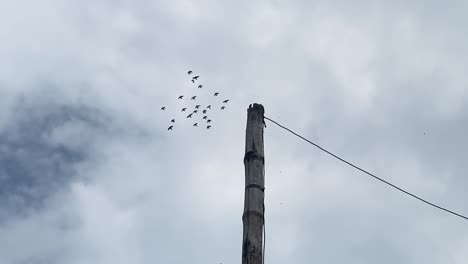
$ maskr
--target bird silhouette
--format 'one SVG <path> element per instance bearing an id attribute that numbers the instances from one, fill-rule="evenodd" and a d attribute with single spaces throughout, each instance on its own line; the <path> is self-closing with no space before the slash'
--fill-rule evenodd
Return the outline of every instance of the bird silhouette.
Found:
<path id="1" fill-rule="evenodd" d="M 198 88 L 202 88 L 204 86 L 202 85 L 198 85 Z"/>
<path id="2" fill-rule="evenodd" d="M 191 100 L 195 100 L 197 96 L 193 96 L 192 95 Z"/>
<path id="3" fill-rule="evenodd" d="M 197 127 L 198 125 L 198 123 L 195 123 L 193 126 Z"/>
<path id="4" fill-rule="evenodd" d="M 214 95 L 214 96 L 218 96 L 219 94 L 219 92 L 215 92 Z"/>
<path id="5" fill-rule="evenodd" d="M 167 108 L 165 107 L 161 107 L 161 111 L 162 109 L 163 111 Z"/>
<path id="6" fill-rule="evenodd" d="M 194 110 L 193 113 L 198 113 L 198 110 Z"/>
<path id="7" fill-rule="evenodd" d="M 223 106 L 222 105 L 221 110 L 224 110 L 225 108 L 225 106 Z"/>
<path id="8" fill-rule="evenodd" d="M 172 118 L 171 123 L 175 123 L 175 119 L 173 119 Z"/>
<path id="9" fill-rule="evenodd" d="M 207 129 L 210 129 L 212 127 L 209 125 L 208 124 Z"/>
<path id="10" fill-rule="evenodd" d="M 208 104 L 207 109 L 211 109 L 211 105 L 209 105 Z"/>
<path id="11" fill-rule="evenodd" d="M 184 96 L 182 95 L 177 98 L 179 99 L 183 99 Z"/>
<path id="12" fill-rule="evenodd" d="M 192 83 L 196 83 L 195 82 L 192 78 L 191 82 L 192 80 Z"/>
<path id="13" fill-rule="evenodd" d="M 208 122 L 206 123 L 211 123 L 212 120 L 210 119 L 206 121 Z"/>
<path id="14" fill-rule="evenodd" d="M 196 105 L 195 108 L 195 109 L 199 109 L 200 105 Z"/>
<path id="15" fill-rule="evenodd" d="M 230 101 L 228 100 L 224 100 L 223 103 L 228 103 Z"/>
<path id="16" fill-rule="evenodd" d="M 182 110 L 180 111 L 185 112 L 187 108 L 182 108 Z"/>
<path id="17" fill-rule="evenodd" d="M 207 120 L 207 116 L 203 116 L 204 121 L 206 118 Z"/>
<path id="18" fill-rule="evenodd" d="M 172 124 L 169 128 L 168 126 L 168 130 L 172 130 L 173 128 Z"/>
<path id="19" fill-rule="evenodd" d="M 199 77 L 200 76 L 196 76 L 192 77 L 193 80 L 197 80 Z"/>
<path id="20" fill-rule="evenodd" d="M 190 114 L 186 117 L 188 118 L 192 118 L 192 114 Z"/>
<path id="21" fill-rule="evenodd" d="M 190 69 L 187 73 L 188 75 L 192 74 L 192 71 Z"/>
<path id="22" fill-rule="evenodd" d="M 205 110 L 202 111 L 204 115 L 205 114 L 207 113 L 207 112 L 206 108 Z"/>

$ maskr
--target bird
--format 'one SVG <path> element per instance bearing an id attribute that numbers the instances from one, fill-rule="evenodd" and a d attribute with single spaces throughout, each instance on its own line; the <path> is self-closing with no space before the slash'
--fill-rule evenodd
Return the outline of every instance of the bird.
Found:
<path id="1" fill-rule="evenodd" d="M 198 110 L 194 110 L 193 113 L 198 113 Z"/>
<path id="2" fill-rule="evenodd" d="M 204 86 L 202 85 L 198 85 L 198 88 L 202 88 Z"/>
<path id="3" fill-rule="evenodd" d="M 197 80 L 199 77 L 200 76 L 196 76 L 192 77 L 193 80 Z"/>
<path id="4" fill-rule="evenodd" d="M 162 109 L 163 111 L 167 108 L 165 107 L 161 107 L 161 111 Z"/>
<path id="5" fill-rule="evenodd" d="M 195 108 L 195 109 L 199 109 L 200 105 L 196 105 Z"/>
<path id="6" fill-rule="evenodd" d="M 219 92 L 215 92 L 214 95 L 214 96 L 218 96 L 219 94 Z"/>
<path id="7" fill-rule="evenodd" d="M 175 123 L 175 119 L 173 119 L 172 118 L 171 123 Z"/>
<path id="8" fill-rule="evenodd" d="M 182 110 L 182 112 L 186 111 L 187 108 L 182 108 L 181 112 Z"/>
<path id="9" fill-rule="evenodd" d="M 197 127 L 198 125 L 198 123 L 195 123 L 193 126 Z"/>
<path id="10" fill-rule="evenodd" d="M 212 127 L 209 125 L 208 124 L 207 129 L 210 129 Z"/>
<path id="11" fill-rule="evenodd" d="M 192 118 L 192 114 L 190 114 L 186 117 L 188 118 Z"/>
<path id="12" fill-rule="evenodd" d="M 184 96 L 182 95 L 177 98 L 179 99 L 183 99 Z"/>
<path id="13" fill-rule="evenodd" d="M 207 109 L 211 109 L 211 105 L 209 105 L 208 104 Z"/>
<path id="14" fill-rule="evenodd" d="M 228 103 L 230 101 L 228 100 L 224 100 L 223 103 Z"/>
<path id="15" fill-rule="evenodd" d="M 173 128 L 172 124 L 169 128 L 168 126 L 168 130 L 172 130 Z"/>
<path id="16" fill-rule="evenodd" d="M 191 79 L 192 83 L 196 82 L 192 79 L 192 81 Z"/>
<path id="17" fill-rule="evenodd" d="M 203 119 L 207 119 L 207 116 L 203 116 Z"/>
<path id="18" fill-rule="evenodd" d="M 223 106 L 222 105 L 221 110 L 224 110 L 225 108 L 225 106 Z"/>
<path id="19" fill-rule="evenodd" d="M 192 74 L 192 71 L 190 69 L 187 73 L 188 75 Z"/>
<path id="20" fill-rule="evenodd" d="M 191 100 L 195 100 L 197 96 L 193 96 L 192 95 Z"/>
<path id="21" fill-rule="evenodd" d="M 204 115 L 205 114 L 207 113 L 207 112 L 206 108 L 205 110 L 202 111 Z"/>
<path id="22" fill-rule="evenodd" d="M 206 123 L 211 123 L 212 120 L 210 119 L 206 121 L 208 122 Z"/>

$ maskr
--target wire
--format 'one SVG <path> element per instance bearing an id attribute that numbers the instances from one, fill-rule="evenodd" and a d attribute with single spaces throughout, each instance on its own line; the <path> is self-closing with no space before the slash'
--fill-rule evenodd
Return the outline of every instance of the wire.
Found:
<path id="1" fill-rule="evenodd" d="M 343 162 L 352 167 L 378 180 L 404 193 L 416 199 L 429 205 L 459 217 L 468 220 L 468 217 L 462 215 L 440 206 L 430 202 L 422 198 L 403 189 L 365 170 L 351 163 L 336 155 L 307 139 L 275 121 L 267 117 L 263 117 L 268 120 L 291 133 L 305 141 L 313 145 L 324 152 Z"/>
<path id="2" fill-rule="evenodd" d="M 266 263 L 265 262 L 265 255 L 266 239 L 266 232 L 265 221 L 264 219 L 263 232 L 264 230 L 263 235 L 263 249 L 262 260 L 262 264 Z"/>
<path id="3" fill-rule="evenodd" d="M 262 264 L 266 263 L 265 262 L 265 257 L 266 239 L 266 232 L 265 215 L 265 201 L 263 201 L 263 247 L 262 260 Z M 264 188 L 265 186 L 265 164 L 263 164 L 263 170 Z M 265 187 L 263 193 L 264 197 L 263 199 L 265 200 Z"/>

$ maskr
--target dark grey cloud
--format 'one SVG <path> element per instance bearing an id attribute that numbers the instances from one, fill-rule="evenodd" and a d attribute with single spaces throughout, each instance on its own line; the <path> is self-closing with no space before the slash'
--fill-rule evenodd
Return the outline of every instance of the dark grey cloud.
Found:
<path id="1" fill-rule="evenodd" d="M 1 177 L 0 192 L 1 210 L 5 214 L 24 214 L 30 209 L 40 209 L 43 205 L 44 200 L 75 180 L 77 175 L 76 170 L 79 165 L 89 159 L 93 151 L 93 141 L 108 129 L 109 120 L 99 111 L 83 105 L 64 105 L 57 101 L 38 102 L 37 98 L 23 97 L 18 99 L 13 108 L 13 114 L 10 118 L 10 122 L 3 126 L 0 132 L 0 159 Z"/>

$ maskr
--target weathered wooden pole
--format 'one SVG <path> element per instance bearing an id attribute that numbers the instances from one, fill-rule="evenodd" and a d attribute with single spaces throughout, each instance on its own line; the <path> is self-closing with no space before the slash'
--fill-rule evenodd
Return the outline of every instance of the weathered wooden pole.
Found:
<path id="1" fill-rule="evenodd" d="M 244 210 L 242 218 L 243 222 L 242 264 L 262 264 L 263 257 L 262 246 L 262 239 L 264 220 L 264 182 L 265 178 L 264 171 L 264 140 L 263 136 L 264 124 L 264 107 L 260 104 L 254 104 L 249 106 L 247 118 L 246 139 L 244 162 L 245 168 L 245 193 Z"/>

